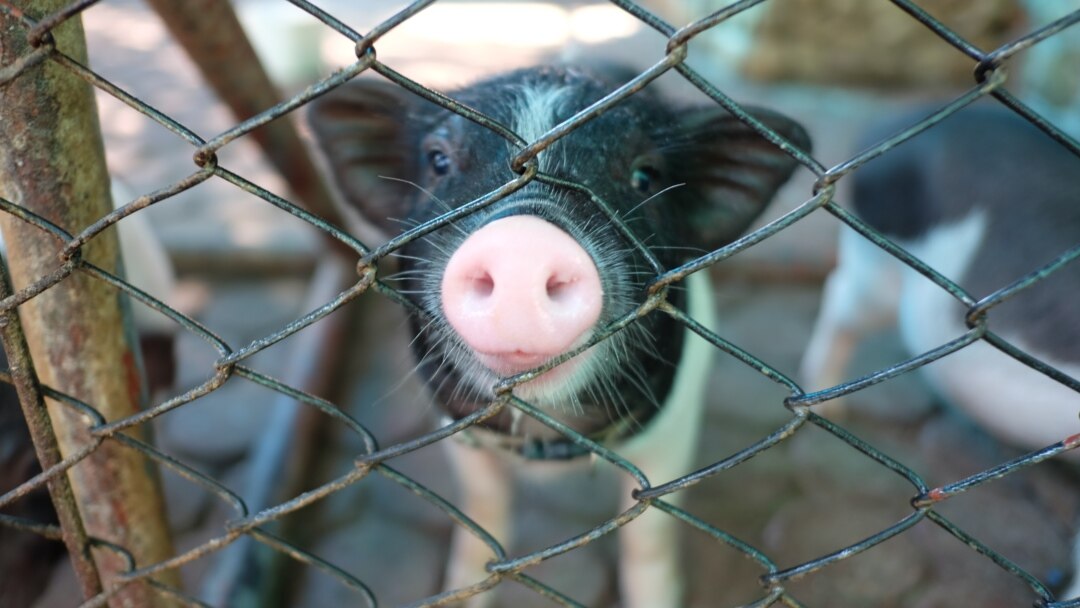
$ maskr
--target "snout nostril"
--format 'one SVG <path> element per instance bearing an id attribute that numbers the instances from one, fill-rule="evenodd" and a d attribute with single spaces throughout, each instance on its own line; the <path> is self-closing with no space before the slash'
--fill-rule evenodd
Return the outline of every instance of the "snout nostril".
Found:
<path id="1" fill-rule="evenodd" d="M 484 273 L 473 276 L 468 279 L 471 292 L 475 295 L 481 297 L 488 297 L 493 294 L 495 285 L 494 280 L 488 272 L 482 272 Z"/>
<path id="2" fill-rule="evenodd" d="M 549 299 L 557 302 L 566 298 L 572 289 L 575 282 L 573 279 L 567 279 L 553 276 L 547 281 L 546 288 L 546 292 Z"/>

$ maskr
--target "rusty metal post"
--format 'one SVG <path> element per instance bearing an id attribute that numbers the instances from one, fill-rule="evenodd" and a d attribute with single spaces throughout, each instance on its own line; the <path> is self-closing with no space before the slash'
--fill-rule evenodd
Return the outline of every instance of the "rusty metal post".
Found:
<path id="1" fill-rule="evenodd" d="M 76 232 L 113 209 L 95 101 L 89 85 L 48 60 L 23 72 L 0 88 L 0 196 L 44 217 L 68 231 Z M 130 320 L 123 318 L 118 290 L 78 272 L 20 306 L 18 312 L 40 382 L 92 405 L 109 421 L 132 415 L 140 409 L 141 380 L 134 353 Z M 115 442 L 107 441 L 67 473 L 87 535 L 117 544 L 131 553 L 141 567 L 173 556 L 156 469 L 144 456 Z M 7 244 L 13 287 L 21 289 L 60 266 L 60 244 L 55 238 L 6 214 L 0 214 L 0 226 Z M 93 442 L 84 419 L 49 399 L 48 410 L 62 456 L 68 456 Z M 0 10 L 0 65 L 11 65 L 34 50 L 28 42 L 26 24 Z M 82 22 L 76 15 L 50 31 L 58 50 L 85 64 L 87 57 Z M 115 270 L 119 260 L 116 233 L 110 229 L 82 248 L 83 258 L 108 270 Z M 143 581 L 125 587 L 109 602 L 113 606 L 172 606 Z M 122 555 L 106 549 L 94 550 L 97 569 L 106 588 L 128 567 Z M 7 4 L 36 19 L 57 10 L 67 3 L 62 0 L 7 0 Z M 179 585 L 179 574 L 170 572 L 156 576 L 164 584 Z M 134 429 L 132 435 L 144 435 L 143 429 Z"/>
<path id="2" fill-rule="evenodd" d="M 38 460 L 43 470 L 47 470 L 61 461 L 60 451 L 25 338 L 17 313 L 12 310 L 0 313 L 0 335 L 11 375 L 34 446 Z M 57 475 L 49 480 L 47 486 L 63 535 L 63 540 L 69 553 L 84 600 L 102 592 L 98 571 L 91 556 L 89 541 L 67 475 Z M 0 299 L 12 295 L 6 265 L 0 262 Z"/>
<path id="3" fill-rule="evenodd" d="M 148 0 L 148 4 L 161 16 L 167 27 L 199 68 L 202 74 L 238 119 L 244 120 L 279 103 L 280 97 L 252 47 L 230 3 L 225 0 Z M 344 226 L 331 197 L 293 123 L 285 116 L 251 132 L 252 136 L 306 208 L 331 223 Z"/>

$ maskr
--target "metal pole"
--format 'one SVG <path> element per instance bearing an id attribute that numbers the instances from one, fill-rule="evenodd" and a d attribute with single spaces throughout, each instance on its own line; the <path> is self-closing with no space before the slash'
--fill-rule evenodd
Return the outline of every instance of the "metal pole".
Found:
<path id="1" fill-rule="evenodd" d="M 0 334 L 13 382 L 19 398 L 41 468 L 46 470 L 58 464 L 62 459 L 59 448 L 21 325 L 14 309 L 0 313 Z M 88 599 L 102 591 L 98 572 L 90 553 L 89 541 L 67 475 L 56 475 L 48 481 L 47 486 L 63 535 L 63 540 L 67 548 L 84 599 Z M 12 294 L 6 265 L 0 261 L 0 299 Z"/>
<path id="2" fill-rule="evenodd" d="M 112 209 L 95 99 L 89 86 L 48 59 L 24 70 L 0 88 L 0 196 L 71 232 L 77 232 Z M 121 295 L 113 288 L 78 271 L 17 308 L 40 383 L 90 404 L 110 422 L 139 411 L 142 379 L 136 362 L 130 321 L 121 310 Z M 142 566 L 162 561 L 173 554 L 157 472 L 144 455 L 107 440 L 67 473 L 87 535 L 122 546 Z M 13 287 L 18 291 L 61 266 L 61 243 L 54 237 L 7 214 L 0 214 L 0 223 L 8 250 Z M 0 10 L 0 66 L 12 66 L 35 51 L 27 39 L 27 24 L 17 14 L 36 20 L 66 6 L 63 0 L 4 0 L 14 11 Z M 61 455 L 70 456 L 94 442 L 85 419 L 56 401 L 46 400 Z M 81 21 L 75 15 L 49 30 L 57 50 L 84 64 L 88 61 Z M 111 272 L 118 266 L 118 242 L 112 229 L 81 248 L 82 258 Z M 109 603 L 114 606 L 160 606 L 173 604 L 159 597 L 147 583 L 139 581 L 119 591 Z M 107 548 L 93 551 L 97 568 L 106 589 L 129 567 L 123 555 Z M 174 571 L 157 575 L 159 582 L 178 587 L 179 575 Z M 132 429 L 132 436 L 143 436 L 146 429 Z M 23 408 L 34 408 L 33 401 L 23 401 Z M 34 436 L 36 449 L 47 450 Z M 83 580 L 84 592 L 93 589 Z"/>

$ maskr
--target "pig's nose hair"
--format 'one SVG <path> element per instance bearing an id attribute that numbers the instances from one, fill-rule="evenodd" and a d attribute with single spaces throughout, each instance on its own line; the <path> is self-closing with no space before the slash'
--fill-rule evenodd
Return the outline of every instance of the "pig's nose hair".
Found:
<path id="1" fill-rule="evenodd" d="M 568 350 L 587 334 L 599 318 L 603 296 L 598 271 L 590 256 L 568 233 L 537 217 L 521 215 L 495 220 L 474 233 L 455 251 L 447 265 L 442 284 L 443 310 L 449 323 L 471 349 L 484 354 L 528 354 L 554 356 Z"/>

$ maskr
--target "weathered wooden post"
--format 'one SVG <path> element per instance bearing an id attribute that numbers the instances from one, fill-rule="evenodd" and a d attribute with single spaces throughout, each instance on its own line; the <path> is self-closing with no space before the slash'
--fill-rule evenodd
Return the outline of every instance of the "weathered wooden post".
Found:
<path id="1" fill-rule="evenodd" d="M 49 59 L 31 63 L 0 86 L 0 197 L 43 217 L 71 233 L 77 232 L 113 208 L 92 87 Z M 120 305 L 121 294 L 109 285 L 77 271 L 17 308 L 40 383 L 89 403 L 109 421 L 135 414 L 141 407 L 142 381 L 135 357 L 130 321 Z M 159 482 L 151 462 L 136 451 L 107 440 L 66 474 L 87 536 L 114 543 L 133 554 L 137 567 L 159 562 L 173 555 Z M 18 291 L 63 266 L 59 239 L 8 214 L 0 212 L 0 227 L 6 240 L 13 287 Z M 30 30 L 19 14 L 37 20 L 65 6 L 62 0 L 5 0 L 5 10 L 0 10 L 0 68 L 9 68 L 36 50 L 28 37 Z M 85 419 L 50 399 L 48 411 L 61 455 L 67 458 L 93 442 Z M 86 65 L 87 55 L 81 21 L 76 14 L 49 31 L 57 50 Z M 94 238 L 80 250 L 84 259 L 111 272 L 118 266 L 118 243 L 113 229 Z M 173 604 L 142 581 L 127 586 L 110 599 L 110 605 L 141 607 Z M 95 548 L 91 553 L 106 591 L 128 567 L 122 555 L 109 549 Z M 176 586 L 180 579 L 174 571 L 154 575 L 159 582 Z M 84 594 L 95 591 L 90 581 L 82 581 Z M 137 427 L 126 432 L 138 437 L 146 433 Z"/>

